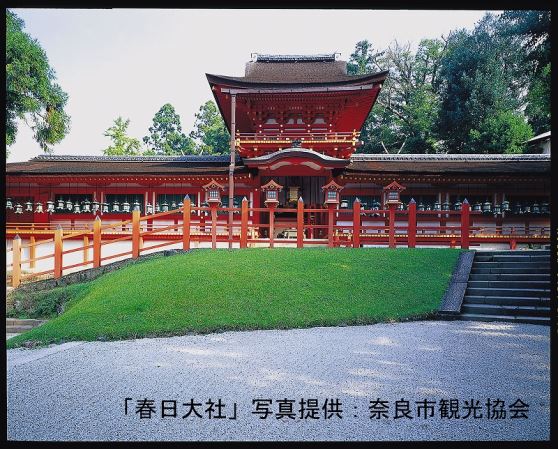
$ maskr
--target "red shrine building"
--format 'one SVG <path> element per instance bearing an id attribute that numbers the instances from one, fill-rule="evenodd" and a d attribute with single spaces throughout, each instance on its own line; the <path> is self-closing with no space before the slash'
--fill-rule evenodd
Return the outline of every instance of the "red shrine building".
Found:
<path id="1" fill-rule="evenodd" d="M 239 211 L 227 210 L 232 196 L 232 206 L 239 208 L 243 197 L 248 200 L 251 247 L 271 235 L 277 245 L 296 239 L 298 201 L 311 212 L 304 214 L 304 237 L 309 243 L 326 244 L 330 233 L 351 235 L 354 204 L 358 197 L 362 215 L 360 246 L 387 245 L 387 240 L 379 227 L 387 225 L 388 186 L 396 185 L 395 233 L 397 246 L 406 246 L 406 212 L 412 199 L 417 210 L 416 226 L 423 229 L 417 235 L 449 235 L 445 227 L 460 219 L 450 212 L 460 211 L 466 199 L 471 210 L 471 248 L 528 248 L 548 244 L 550 232 L 550 154 L 359 154 L 360 131 L 388 75 L 387 71 L 363 75 L 348 75 L 346 62 L 328 55 L 258 55 L 246 65 L 244 77 L 207 74 L 208 83 L 226 125 L 234 137 L 231 141 L 233 157 L 200 155 L 132 157 L 41 155 L 26 162 L 7 164 L 6 220 L 8 245 L 16 232 L 22 239 L 48 237 L 59 224 L 67 232 L 87 228 L 98 215 L 104 224 L 129 221 L 134 209 L 154 218 L 146 221 L 151 229 L 171 223 L 181 224 L 184 196 L 189 195 L 192 208 L 192 236 L 201 235 L 195 245 L 204 246 L 208 212 L 197 208 L 218 201 L 217 223 L 226 224 L 229 217 L 240 226 Z M 455 246 L 455 240 L 445 239 L 423 239 L 424 246 Z M 155 239 L 173 241 L 175 230 L 145 235 L 144 240 Z M 216 227 L 216 238 L 226 242 L 227 234 Z M 177 214 L 156 215 L 176 209 Z M 272 215 L 264 208 L 273 207 Z"/>

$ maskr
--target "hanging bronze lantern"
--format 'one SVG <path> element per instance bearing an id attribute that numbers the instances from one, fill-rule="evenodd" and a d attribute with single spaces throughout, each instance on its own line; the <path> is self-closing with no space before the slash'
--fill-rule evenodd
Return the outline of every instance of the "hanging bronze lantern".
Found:
<path id="1" fill-rule="evenodd" d="M 417 211 L 425 211 L 425 206 L 423 202 L 421 201 L 420 201 L 417 207 Z"/>
<path id="2" fill-rule="evenodd" d="M 111 212 L 116 213 L 120 212 L 120 203 L 116 200 L 114 200 L 112 204 L 112 208 Z"/>
<path id="3" fill-rule="evenodd" d="M 101 209 L 102 213 L 108 213 L 109 211 L 109 204 L 106 202 L 102 202 L 101 205 Z"/>
<path id="4" fill-rule="evenodd" d="M 510 202 L 506 200 L 504 200 L 501 205 L 502 209 L 502 212 L 509 212 L 511 210 L 510 207 Z"/>
<path id="5" fill-rule="evenodd" d="M 184 205 L 184 204 L 181 200 L 178 204 L 178 208 L 182 208 Z"/>
<path id="6" fill-rule="evenodd" d="M 73 205 L 71 200 L 69 199 L 68 199 L 65 204 L 66 205 L 66 209 L 71 212 L 73 209 Z"/>
<path id="7" fill-rule="evenodd" d="M 399 205 L 398 203 L 397 210 L 405 210 L 405 206 L 403 202 L 402 201 Z"/>
<path id="8" fill-rule="evenodd" d="M 160 204 L 157 202 L 156 201 L 155 208 L 155 213 L 157 213 L 161 212 Z"/>
<path id="9" fill-rule="evenodd" d="M 100 205 L 99 202 L 94 199 L 91 204 L 91 210 L 93 214 L 96 214 L 99 210 Z"/>
<path id="10" fill-rule="evenodd" d="M 141 210 L 139 201 L 136 199 L 133 204 L 133 210 L 135 211 L 139 211 Z"/>
<path id="11" fill-rule="evenodd" d="M 149 201 L 146 205 L 146 214 L 149 215 L 153 214 L 153 206 Z"/>
<path id="12" fill-rule="evenodd" d="M 16 204 L 14 213 L 17 214 L 22 214 L 23 212 L 23 208 L 22 206 L 19 202 L 17 203 Z"/>
<path id="13" fill-rule="evenodd" d="M 173 200 L 170 205 L 170 209 L 172 210 L 177 209 L 177 206 L 176 201 Z"/>
<path id="14" fill-rule="evenodd" d="M 513 212 L 514 214 L 519 215 L 523 214 L 523 209 L 520 203 L 515 203 L 514 205 Z"/>
<path id="15" fill-rule="evenodd" d="M 482 206 L 480 202 L 476 202 L 473 206 L 473 209 L 471 209 L 475 212 L 482 212 Z"/>
<path id="16" fill-rule="evenodd" d="M 162 203 L 161 207 L 161 211 L 164 212 L 168 212 L 169 210 L 169 206 L 166 200 Z"/>
<path id="17" fill-rule="evenodd" d="M 44 211 L 43 206 L 41 202 L 37 202 L 36 205 L 35 213 L 44 213 Z"/>
<path id="18" fill-rule="evenodd" d="M 347 209 L 349 205 L 348 200 L 346 199 L 342 199 L 340 203 L 340 208 L 343 209 Z"/>
<path id="19" fill-rule="evenodd" d="M 124 203 L 122 203 L 122 211 L 125 213 L 129 213 L 130 211 L 130 204 L 129 204 L 126 199 Z"/>
<path id="20" fill-rule="evenodd" d="M 54 202 L 50 200 L 46 202 L 47 208 L 47 213 L 53 213 L 55 210 Z"/>
<path id="21" fill-rule="evenodd" d="M 502 214 L 501 205 L 499 204 L 495 204 L 494 207 L 494 214 L 495 216 L 500 215 Z"/>
<path id="22" fill-rule="evenodd" d="M 79 202 L 77 202 L 74 204 L 73 211 L 75 214 L 79 214 L 81 213 L 80 206 Z"/>
<path id="23" fill-rule="evenodd" d="M 25 204 L 25 212 L 33 212 L 33 203 L 31 201 L 27 201 Z"/>
<path id="24" fill-rule="evenodd" d="M 537 215 L 541 214 L 540 213 L 540 207 L 538 203 L 534 203 L 532 207 L 532 214 Z"/>
<path id="25" fill-rule="evenodd" d="M 450 211 L 450 205 L 449 201 L 445 201 L 442 205 L 442 211 Z"/>
<path id="26" fill-rule="evenodd" d="M 458 199 L 457 199 L 453 206 L 453 209 L 456 211 L 461 211 L 462 209 L 462 202 Z"/>
<path id="27" fill-rule="evenodd" d="M 83 213 L 90 213 L 91 211 L 91 202 L 86 198 L 83 202 Z"/>
<path id="28" fill-rule="evenodd" d="M 59 211 L 60 211 L 64 210 L 65 206 L 64 201 L 61 196 L 57 201 L 57 205 L 56 209 Z"/>
<path id="29" fill-rule="evenodd" d="M 432 205 L 428 203 L 427 202 L 425 210 L 428 211 L 432 211 Z"/>
<path id="30" fill-rule="evenodd" d="M 11 198 L 7 198 L 6 203 L 6 209 L 12 210 L 14 209 L 13 204 L 11 200 Z"/>
<path id="31" fill-rule="evenodd" d="M 524 206 L 523 207 L 523 214 L 530 214 L 531 212 L 531 206 L 527 204 Z"/>
<path id="32" fill-rule="evenodd" d="M 492 205 L 488 200 L 483 204 L 482 208 L 482 212 L 486 214 L 491 213 L 492 211 Z"/>
<path id="33" fill-rule="evenodd" d="M 549 203 L 547 202 L 543 202 L 541 205 L 541 214 L 545 214 L 545 215 L 550 213 L 549 207 Z"/>
<path id="34" fill-rule="evenodd" d="M 434 204 L 434 209 L 435 211 L 439 211 L 441 210 L 441 206 L 440 202 L 436 200 L 436 202 Z"/>

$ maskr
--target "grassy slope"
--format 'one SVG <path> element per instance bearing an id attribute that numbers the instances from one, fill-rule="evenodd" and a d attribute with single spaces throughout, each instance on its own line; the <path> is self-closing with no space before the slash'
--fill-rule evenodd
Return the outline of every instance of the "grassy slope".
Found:
<path id="1" fill-rule="evenodd" d="M 298 250 L 277 248 L 263 249 L 200 251 L 148 261 L 113 272 L 91 282 L 72 287 L 72 297 L 63 314 L 40 327 L 9 340 L 8 347 L 14 347 L 29 339 L 43 343 L 73 340 L 84 340 L 132 338 L 149 335 L 174 335 L 189 332 L 207 332 L 226 329 L 252 329 L 287 328 L 345 324 L 359 324 L 423 316 L 437 309 L 452 273 L 459 251 L 444 249 L 308 249 Z"/>

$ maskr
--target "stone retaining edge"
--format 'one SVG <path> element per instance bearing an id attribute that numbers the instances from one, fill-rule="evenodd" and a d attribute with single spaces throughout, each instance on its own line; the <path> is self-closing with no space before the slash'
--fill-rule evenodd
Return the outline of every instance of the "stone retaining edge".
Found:
<path id="1" fill-rule="evenodd" d="M 437 314 L 439 316 L 446 318 L 450 315 L 456 315 L 460 313 L 461 307 L 467 286 L 470 273 L 472 268 L 475 252 L 473 251 L 464 251 L 461 252 L 451 277 L 450 282 L 442 300 L 442 302 Z"/>

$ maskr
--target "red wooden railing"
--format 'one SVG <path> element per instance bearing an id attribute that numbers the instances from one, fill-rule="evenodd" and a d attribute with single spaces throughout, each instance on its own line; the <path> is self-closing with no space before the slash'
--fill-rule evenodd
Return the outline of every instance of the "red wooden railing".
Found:
<path id="1" fill-rule="evenodd" d="M 20 224 L 7 226 L 7 233 L 15 234 L 12 247 L 7 254 L 12 253 L 12 263 L 7 264 L 7 269 L 12 268 L 11 286 L 16 287 L 25 279 L 46 275 L 58 278 L 67 270 L 89 266 L 98 267 L 105 261 L 121 257 L 138 258 L 143 252 L 161 248 L 181 241 L 183 250 L 189 250 L 192 242 L 211 242 L 211 248 L 217 248 L 217 242 L 236 242 L 240 248 L 245 248 L 250 244 L 266 244 L 272 249 L 276 243 L 302 248 L 307 245 L 347 246 L 357 248 L 363 245 L 387 245 L 392 248 L 402 244 L 412 248 L 418 245 L 444 245 L 468 249 L 471 244 L 490 242 L 508 243 L 513 250 L 518 242 L 528 242 L 545 243 L 550 241 L 550 228 L 545 226 L 516 227 L 507 234 L 503 233 L 503 227 L 486 228 L 472 225 L 472 219 L 481 213 L 471 211 L 468 203 L 464 202 L 461 211 L 417 211 L 415 202 L 409 203 L 407 210 L 395 210 L 394 206 L 381 210 L 362 210 L 359 201 L 355 201 L 352 209 L 337 209 L 333 204 L 326 208 L 305 208 L 301 198 L 295 208 L 250 208 L 245 197 L 240 208 L 216 207 L 192 207 L 190 200 L 187 196 L 181 208 L 142 217 L 139 211 L 133 211 L 131 219 L 103 226 L 99 216 L 92 223 L 82 224 L 80 229 L 63 229 L 60 225 L 53 229 L 47 225 L 35 226 Z M 276 222 L 275 215 L 279 212 L 296 213 L 296 222 L 292 224 L 292 230 L 296 229 L 296 239 L 275 237 Z M 107 245 L 131 240 L 131 250 L 115 254 L 102 255 Z M 53 259 L 52 268 L 41 272 L 22 273 L 22 265 L 28 264 L 30 269 L 34 269 L 38 260 Z M 240 223 L 233 223 L 232 241 L 229 238 L 227 216 L 218 216 L 221 211 L 240 214 Z M 64 256 L 79 251 L 83 252 L 82 262 L 64 266 Z M 54 242 L 54 253 L 36 257 L 36 247 Z M 250 213 L 268 213 L 268 223 L 254 223 L 249 220 Z M 69 250 L 63 250 L 64 240 L 83 239 L 83 245 Z M 327 224 L 317 224 L 310 219 L 320 214 L 327 215 Z M 175 223 L 168 225 L 155 224 L 153 219 L 172 218 Z M 29 244 L 22 245 L 20 235 L 29 236 Z M 22 260 L 22 251 L 25 247 L 29 249 L 28 259 Z M 146 236 L 150 241 L 165 240 L 145 247 Z M 397 224 L 403 218 L 406 222 L 404 226 Z M 439 225 L 431 226 L 431 221 L 438 221 Z M 37 240 L 48 235 L 53 235 L 45 240 Z M 344 220 L 351 224 L 338 224 Z M 181 223 L 176 217 L 181 214 Z"/>

